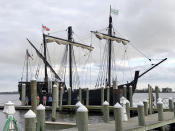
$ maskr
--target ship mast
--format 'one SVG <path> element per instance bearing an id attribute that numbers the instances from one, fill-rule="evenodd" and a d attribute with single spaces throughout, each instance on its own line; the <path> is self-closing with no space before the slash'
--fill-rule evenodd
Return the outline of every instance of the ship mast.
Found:
<path id="1" fill-rule="evenodd" d="M 45 60 L 44 58 L 45 63 L 44 61 L 45 65 L 45 77 L 44 80 L 46 84 L 48 81 L 47 67 L 47 62 L 46 64 L 47 60 L 46 49 L 46 45 L 45 34 L 43 32 L 43 37 L 44 51 L 44 56 Z M 47 87 L 47 86 L 46 85 L 46 87 Z"/>
<path id="2" fill-rule="evenodd" d="M 73 49 L 71 44 L 68 45 L 69 49 L 69 85 L 71 89 L 71 93 L 72 91 L 72 49 Z M 72 42 L 72 28 L 70 25 L 68 28 L 68 41 Z"/>
<path id="3" fill-rule="evenodd" d="M 108 41 L 108 57 L 109 55 L 108 60 L 108 75 L 107 84 L 110 88 L 111 84 L 111 55 L 112 51 L 111 53 L 112 44 L 112 40 L 110 38 Z M 110 8 L 110 12 L 109 21 L 108 34 L 110 36 L 112 36 L 112 21 L 111 10 L 111 6 Z"/>
<path id="4" fill-rule="evenodd" d="M 28 50 L 26 48 L 26 82 L 28 82 L 28 67 L 29 61 Z"/>

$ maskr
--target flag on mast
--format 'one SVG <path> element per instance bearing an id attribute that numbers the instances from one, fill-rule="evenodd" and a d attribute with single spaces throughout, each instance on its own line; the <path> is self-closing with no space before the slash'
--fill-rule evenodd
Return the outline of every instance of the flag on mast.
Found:
<path id="1" fill-rule="evenodd" d="M 115 15 L 118 15 L 119 14 L 119 10 L 118 10 L 111 8 L 111 13 Z"/>
<path id="2" fill-rule="evenodd" d="M 43 25 L 42 26 L 43 30 L 48 31 L 49 31 L 51 30 L 47 27 Z"/>

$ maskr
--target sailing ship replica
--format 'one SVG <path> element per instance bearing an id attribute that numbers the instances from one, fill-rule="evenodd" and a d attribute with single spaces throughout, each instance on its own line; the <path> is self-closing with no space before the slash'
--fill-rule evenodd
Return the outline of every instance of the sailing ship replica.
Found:
<path id="1" fill-rule="evenodd" d="M 79 89 L 74 89 L 72 84 L 73 74 L 72 68 L 73 56 L 73 49 L 74 45 L 76 47 L 85 49 L 91 51 L 94 49 L 92 46 L 84 45 L 86 44 L 78 43 L 73 41 L 73 35 L 72 28 L 70 25 L 68 28 L 68 40 L 64 39 L 45 34 L 43 32 L 43 37 L 44 53 L 42 53 L 36 48 L 32 42 L 28 39 L 27 40 L 36 52 L 39 57 L 43 62 L 45 66 L 44 67 L 45 76 L 44 77 L 44 81 L 37 81 L 37 94 L 40 98 L 40 102 L 42 102 L 42 99 L 44 95 L 51 96 L 52 94 L 52 87 L 54 83 L 58 83 L 59 85 L 59 89 L 64 86 L 63 103 L 63 104 L 75 104 L 81 98 L 77 97 L 79 96 Z M 138 79 L 160 64 L 166 60 L 167 58 L 163 59 L 159 62 L 158 63 L 153 65 L 148 69 L 144 72 L 140 74 L 138 70 L 135 71 L 134 79 L 129 82 L 119 85 L 118 86 L 116 81 L 112 84 L 111 74 L 112 72 L 111 65 L 112 67 L 112 60 L 111 62 L 113 44 L 120 43 L 124 45 L 127 45 L 130 41 L 126 39 L 119 37 L 115 36 L 113 33 L 113 29 L 111 11 L 110 12 L 108 30 L 108 34 L 97 32 L 99 31 L 91 31 L 98 39 L 107 41 L 107 60 L 106 58 L 107 66 L 107 77 L 105 78 L 104 99 L 108 101 L 110 105 L 114 105 L 116 102 L 120 102 L 120 98 L 122 94 L 122 90 L 124 86 L 126 86 L 127 92 L 127 98 L 129 98 L 129 87 L 132 87 L 133 92 L 133 94 L 137 86 Z M 56 72 L 49 62 L 47 60 L 47 44 L 51 43 L 55 42 L 60 45 L 65 45 L 67 50 L 68 50 L 69 60 L 69 86 L 67 85 L 66 84 Z M 96 88 L 92 89 L 89 89 L 89 105 L 100 105 L 102 104 L 100 94 L 101 96 L 101 88 Z M 20 96 L 20 100 L 21 100 L 22 92 L 22 84 L 26 84 L 26 96 L 28 96 L 29 100 L 29 105 L 30 103 L 31 97 L 30 82 L 28 81 L 28 77 L 26 76 L 26 81 L 20 81 L 18 85 L 18 88 Z M 47 72 L 48 67 L 53 74 L 54 74 L 55 80 L 51 81 L 52 85 L 48 79 L 48 70 Z M 83 103 L 86 104 L 86 90 L 82 88 L 82 97 L 81 99 Z M 68 91 L 71 95 L 71 102 L 69 103 L 68 102 Z M 26 75 L 28 75 L 28 70 L 27 68 L 27 73 Z M 27 67 L 28 69 L 28 65 L 27 63 Z M 52 103 L 47 103 L 50 104 Z"/>

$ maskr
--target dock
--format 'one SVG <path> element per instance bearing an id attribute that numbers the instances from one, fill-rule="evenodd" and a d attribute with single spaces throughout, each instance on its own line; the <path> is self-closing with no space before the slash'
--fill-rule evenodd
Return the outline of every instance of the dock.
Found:
<path id="1" fill-rule="evenodd" d="M 146 116 L 145 119 L 145 126 L 138 126 L 138 117 L 135 117 L 131 118 L 126 122 L 122 122 L 123 126 L 123 131 L 145 131 L 158 128 L 175 123 L 174 113 L 172 112 L 165 112 L 163 113 L 164 119 L 163 121 L 158 121 L 158 113 L 157 113 L 150 115 Z M 110 121 L 109 123 L 105 123 L 91 124 L 88 125 L 88 131 L 115 131 L 115 121 Z M 75 128 L 65 129 L 61 131 L 78 131 L 78 129 L 74 127 Z"/>

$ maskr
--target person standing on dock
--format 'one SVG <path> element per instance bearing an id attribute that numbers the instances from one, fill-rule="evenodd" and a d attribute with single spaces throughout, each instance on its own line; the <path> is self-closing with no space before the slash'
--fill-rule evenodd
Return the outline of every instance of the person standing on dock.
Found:
<path id="1" fill-rule="evenodd" d="M 43 105 L 46 106 L 46 104 L 47 98 L 45 94 L 43 97 Z"/>
<path id="2" fill-rule="evenodd" d="M 38 96 L 36 97 L 37 101 L 37 105 L 39 105 L 40 101 L 40 97 Z"/>

